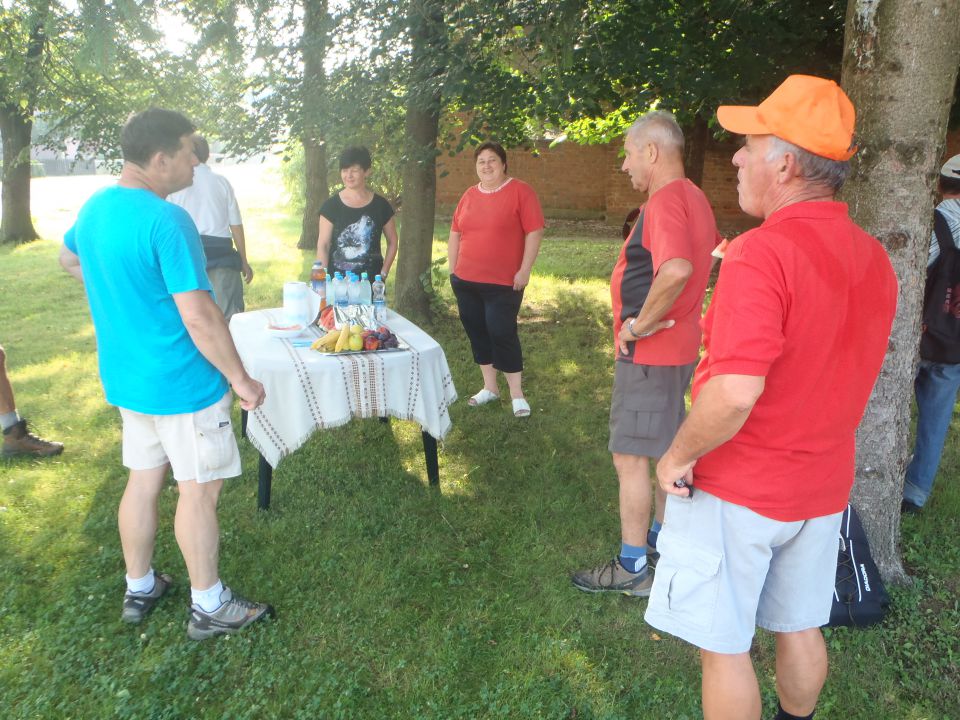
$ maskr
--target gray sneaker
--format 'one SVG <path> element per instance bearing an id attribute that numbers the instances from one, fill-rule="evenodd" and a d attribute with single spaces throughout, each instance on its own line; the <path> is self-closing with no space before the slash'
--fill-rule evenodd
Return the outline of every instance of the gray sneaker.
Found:
<path id="1" fill-rule="evenodd" d="M 127 591 L 124 596 L 121 620 L 126 623 L 139 624 L 154 607 L 161 597 L 165 594 L 172 584 L 172 577 L 168 574 L 154 571 L 154 588 L 148 593 L 132 593 Z"/>
<path id="2" fill-rule="evenodd" d="M 190 616 L 187 631 L 188 637 L 194 640 L 203 640 L 217 635 L 234 633 L 266 616 L 273 616 L 274 610 L 269 604 L 252 602 L 233 593 L 230 588 L 225 587 L 221 595 L 222 605 L 216 610 L 210 613 L 205 612 L 196 604 L 191 605 Z"/>
<path id="3" fill-rule="evenodd" d="M 648 565 L 636 573 L 632 573 L 625 569 L 619 561 L 619 556 L 604 565 L 575 573 L 572 577 L 573 584 L 577 589 L 587 592 L 616 592 L 636 597 L 649 597 L 653 581 L 653 574 Z"/>

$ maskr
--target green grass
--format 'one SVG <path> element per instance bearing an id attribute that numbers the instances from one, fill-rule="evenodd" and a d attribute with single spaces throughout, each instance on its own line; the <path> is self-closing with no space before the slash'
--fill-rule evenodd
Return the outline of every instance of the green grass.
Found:
<path id="1" fill-rule="evenodd" d="M 410 423 L 357 422 L 317 436 L 276 470 L 271 511 L 256 511 L 256 455 L 243 440 L 244 476 L 226 484 L 221 503 L 222 576 L 239 591 L 276 604 L 278 619 L 234 637 L 198 644 L 185 639 L 188 582 L 171 530 L 176 491 L 164 492 L 155 565 L 176 574 L 174 592 L 141 627 L 119 623 L 123 567 L 114 514 L 127 476 L 120 463 L 118 414 L 105 405 L 96 372 L 95 343 L 82 289 L 56 266 L 57 240 L 0 248 L 0 342 L 5 346 L 20 409 L 42 433 L 67 445 L 59 459 L 0 463 L 0 716 L 12 718 L 698 718 L 700 674 L 694 649 L 669 637 L 659 637 L 641 620 L 646 601 L 580 594 L 570 587 L 569 572 L 608 558 L 618 543 L 617 486 L 606 447 L 611 373 L 608 277 L 620 245 L 616 227 L 604 238 L 568 225 L 548 233 L 521 318 L 532 418 L 522 423 L 509 416 L 506 400 L 473 410 L 464 401 L 481 386 L 447 286 L 440 287 L 441 312 L 430 330 L 444 348 L 461 398 L 451 410 L 453 428 L 441 448 L 441 491 L 428 487 L 417 427 Z M 904 521 L 904 555 L 917 583 L 895 592 L 895 608 L 880 628 L 828 632 L 832 668 L 817 718 L 932 720 L 960 717 L 958 623 L 960 463 L 955 426 L 930 510 Z M 280 185 L 266 170 L 238 186 L 256 277 L 247 294 L 249 308 L 279 305 L 283 280 L 304 276 L 312 254 L 293 249 L 300 225 L 266 189 Z M 48 178 L 34 184 L 39 228 L 45 237 L 59 237 L 84 195 Z M 754 649 L 767 717 L 775 706 L 772 639 L 761 632 Z"/>

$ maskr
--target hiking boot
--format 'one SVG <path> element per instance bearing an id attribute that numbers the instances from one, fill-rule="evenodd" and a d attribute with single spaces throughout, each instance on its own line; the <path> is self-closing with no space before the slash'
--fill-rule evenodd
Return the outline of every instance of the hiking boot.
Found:
<path id="1" fill-rule="evenodd" d="M 195 640 L 203 640 L 217 635 L 234 633 L 266 616 L 273 616 L 274 610 L 269 604 L 252 602 L 233 593 L 230 588 L 225 587 L 221 595 L 222 605 L 215 611 L 207 614 L 197 603 L 191 606 L 187 632 L 189 638 Z"/>
<path id="2" fill-rule="evenodd" d="M 28 432 L 26 419 L 22 418 L 20 421 L 3 431 L 3 445 L 2 456 L 7 457 L 22 455 L 33 455 L 39 457 L 47 457 L 60 454 L 64 449 L 63 443 L 48 441 Z"/>
<path id="3" fill-rule="evenodd" d="M 167 591 L 172 584 L 172 577 L 167 573 L 154 572 L 154 588 L 148 593 L 132 593 L 127 591 L 124 596 L 121 621 L 132 624 L 138 624 L 149 614 L 159 600 Z"/>
<path id="4" fill-rule="evenodd" d="M 651 569 L 655 569 L 659 558 L 659 553 L 656 549 L 659 531 L 648 530 L 647 537 L 647 543 L 646 552 L 647 564 Z"/>
<path id="5" fill-rule="evenodd" d="M 625 569 L 620 562 L 619 557 L 615 558 L 606 564 L 592 569 L 580 571 L 572 576 L 572 582 L 577 589 L 587 592 L 617 592 L 636 597 L 649 597 L 653 581 L 653 573 L 647 565 L 637 573 L 632 573 Z"/>
<path id="6" fill-rule="evenodd" d="M 648 544 L 646 548 L 646 560 L 647 566 L 651 569 L 655 569 L 660 556 L 655 546 L 652 546 Z"/>

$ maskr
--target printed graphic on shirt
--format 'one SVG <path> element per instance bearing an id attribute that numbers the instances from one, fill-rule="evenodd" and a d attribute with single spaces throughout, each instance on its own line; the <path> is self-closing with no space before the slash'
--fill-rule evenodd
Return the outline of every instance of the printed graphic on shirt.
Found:
<path id="1" fill-rule="evenodd" d="M 353 271 L 356 275 L 366 271 L 371 278 L 382 270 L 384 261 L 381 244 L 384 227 L 390 220 L 394 213 L 388 201 L 380 195 L 375 195 L 370 203 L 361 208 L 348 207 L 341 200 L 338 193 L 334 193 L 321 207 L 319 214 L 332 224 L 329 261 L 329 269 L 342 272 Z"/>
<path id="2" fill-rule="evenodd" d="M 369 216 L 363 215 L 360 219 L 344 228 L 333 244 L 332 263 L 335 267 L 354 271 L 368 264 L 371 246 L 373 242 L 373 231 L 376 225 Z M 377 239 L 379 246 L 379 232 Z"/>

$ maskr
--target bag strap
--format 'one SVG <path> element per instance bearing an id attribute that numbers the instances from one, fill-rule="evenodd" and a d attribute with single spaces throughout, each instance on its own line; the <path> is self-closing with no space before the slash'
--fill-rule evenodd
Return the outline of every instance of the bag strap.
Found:
<path id="1" fill-rule="evenodd" d="M 934 217 L 934 231 L 940 250 L 940 256 L 942 257 L 951 249 L 956 247 L 945 215 L 939 210 L 935 210 Z"/>

